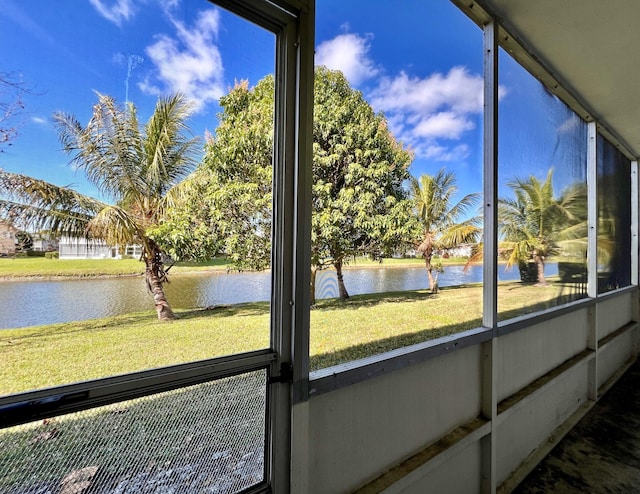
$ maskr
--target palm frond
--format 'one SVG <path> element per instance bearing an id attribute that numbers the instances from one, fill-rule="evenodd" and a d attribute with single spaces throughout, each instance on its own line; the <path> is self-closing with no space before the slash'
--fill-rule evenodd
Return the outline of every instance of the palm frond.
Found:
<path id="1" fill-rule="evenodd" d="M 124 245 L 138 243 L 143 241 L 145 234 L 145 227 L 138 222 L 135 217 L 126 210 L 116 206 L 105 206 L 89 223 L 87 229 L 93 238 L 97 238 L 104 239 L 108 245 Z"/>
<path id="2" fill-rule="evenodd" d="M 183 95 L 177 94 L 166 99 L 161 99 L 157 102 L 155 110 L 145 127 L 145 165 L 144 173 L 150 195 L 163 195 L 172 187 L 188 176 L 196 166 L 196 144 L 200 142 L 198 138 L 186 138 L 189 130 L 185 122 L 191 112 L 192 106 Z"/>
<path id="3" fill-rule="evenodd" d="M 478 241 L 482 231 L 482 229 L 468 221 L 463 223 L 457 224 L 450 226 L 447 230 L 443 231 L 439 239 L 439 245 L 442 248 L 450 248 L 465 243 L 474 243 Z"/>
<path id="4" fill-rule="evenodd" d="M 37 229 L 47 229 L 58 235 L 66 235 L 81 236 L 86 235 L 88 223 L 106 204 L 67 187 L 58 186 L 24 175 L 7 172 L 0 169 L 0 217 L 17 223 Z"/>
<path id="5" fill-rule="evenodd" d="M 75 167 L 84 171 L 89 181 L 104 194 L 117 201 L 132 195 L 138 195 L 140 190 L 144 190 L 144 181 L 139 172 L 140 164 L 143 159 L 142 137 L 138 128 L 134 105 L 130 105 L 128 111 L 119 107 L 112 97 L 98 93 L 98 102 L 94 106 L 92 117 L 85 128 L 73 116 L 62 113 L 54 113 L 54 120 L 65 151 L 72 156 L 72 163 Z"/>

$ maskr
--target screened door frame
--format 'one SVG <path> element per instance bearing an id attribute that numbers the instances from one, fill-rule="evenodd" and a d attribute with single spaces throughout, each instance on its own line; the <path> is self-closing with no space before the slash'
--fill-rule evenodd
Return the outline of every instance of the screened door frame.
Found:
<path id="1" fill-rule="evenodd" d="M 274 147 L 273 154 L 273 205 L 272 240 L 271 345 L 276 357 L 272 365 L 271 384 L 268 388 L 269 404 L 269 442 L 268 475 L 272 492 L 289 492 L 291 476 L 292 426 L 292 405 L 308 399 L 311 238 L 311 189 L 312 179 L 315 0 L 211 0 L 216 4 L 276 34 Z"/>
<path id="2" fill-rule="evenodd" d="M 290 492 L 290 481 L 292 404 L 308 399 L 309 345 L 311 188 L 314 27 L 315 0 L 209 0 L 221 7 L 276 34 L 274 147 L 273 154 L 273 212 L 272 231 L 270 348 L 261 350 L 59 386 L 0 397 L 0 429 L 163 392 L 261 369 L 267 370 L 265 481 L 246 492 Z"/>

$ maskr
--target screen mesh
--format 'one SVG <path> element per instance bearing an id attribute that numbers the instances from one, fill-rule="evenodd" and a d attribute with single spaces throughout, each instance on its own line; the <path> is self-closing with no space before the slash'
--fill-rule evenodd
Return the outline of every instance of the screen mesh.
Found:
<path id="1" fill-rule="evenodd" d="M 50 493 L 71 494 L 90 493 L 235 493 L 265 481 L 266 395 L 266 370 L 261 370 L 135 399 L 0 430 L 0 494 Z"/>

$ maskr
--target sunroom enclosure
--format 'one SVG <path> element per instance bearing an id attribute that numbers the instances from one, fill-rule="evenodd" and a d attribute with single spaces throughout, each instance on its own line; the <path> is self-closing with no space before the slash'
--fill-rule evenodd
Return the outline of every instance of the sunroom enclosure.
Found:
<path id="1" fill-rule="evenodd" d="M 482 29 L 483 82 L 482 195 L 482 322 L 479 327 L 380 353 L 373 350 L 367 358 L 310 371 L 310 340 L 314 340 L 310 303 L 313 74 L 316 18 L 314 1 L 221 0 L 215 3 L 275 35 L 275 118 L 273 146 L 273 214 L 268 347 L 238 354 L 0 397 L 0 493 L 30 492 L 38 488 L 77 493 L 96 485 L 108 492 L 143 492 L 153 486 L 180 492 L 291 492 L 295 493 L 384 492 L 484 493 L 510 492 L 638 357 L 638 165 L 635 155 L 606 123 L 593 118 L 588 105 L 551 75 L 534 54 L 537 47 L 521 45 L 486 5 L 453 0 L 454 4 Z M 499 282 L 498 269 L 512 240 L 501 229 L 510 214 L 504 208 L 510 185 L 531 177 L 554 180 L 553 204 L 571 200 L 571 222 L 555 226 L 550 234 L 535 231 L 535 239 L 555 234 L 553 254 L 565 267 L 552 281 L 553 294 L 546 302 L 507 308 L 510 287 Z M 505 114 L 509 102 L 502 99 L 501 86 L 516 79 L 522 111 Z M 51 439 L 75 436 L 73 452 L 62 449 Z"/>

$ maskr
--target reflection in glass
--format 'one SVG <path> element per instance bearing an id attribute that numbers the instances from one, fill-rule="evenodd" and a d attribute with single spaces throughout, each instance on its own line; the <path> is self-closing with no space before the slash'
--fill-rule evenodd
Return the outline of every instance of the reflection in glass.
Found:
<path id="1" fill-rule="evenodd" d="M 598 294 L 631 285 L 631 166 L 629 160 L 600 134 L 598 134 L 597 143 L 597 164 L 598 176 L 597 180 L 598 194 L 598 252 L 597 256 L 598 270 Z"/>
<path id="2" fill-rule="evenodd" d="M 570 108 L 549 91 L 506 53 L 500 50 L 500 84 L 502 97 L 499 102 L 499 169 L 498 213 L 499 233 L 499 261 L 519 273 L 520 280 L 498 284 L 498 312 L 501 320 L 586 297 L 587 195 L 586 181 L 587 125 Z M 550 266 L 554 275 L 547 274 Z"/>

